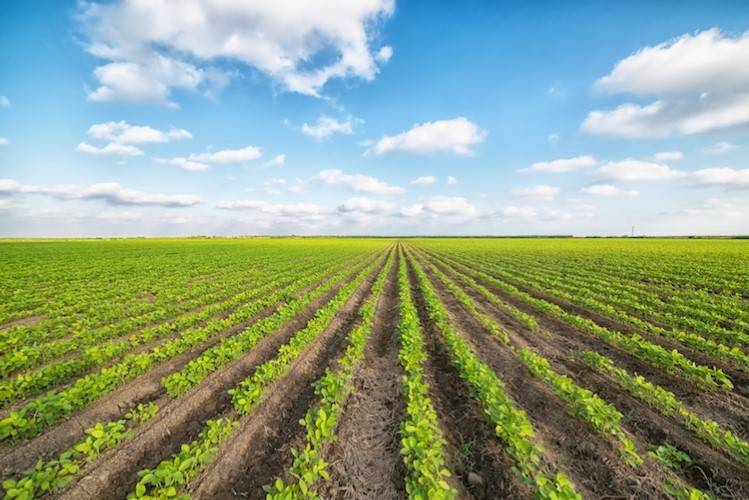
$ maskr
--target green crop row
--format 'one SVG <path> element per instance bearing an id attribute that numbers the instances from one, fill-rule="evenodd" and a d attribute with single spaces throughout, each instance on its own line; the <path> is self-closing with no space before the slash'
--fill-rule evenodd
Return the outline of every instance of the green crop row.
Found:
<path id="1" fill-rule="evenodd" d="M 732 389 L 733 385 L 731 381 L 722 370 L 697 364 L 676 350 L 669 351 L 661 346 L 653 343 L 636 334 L 626 334 L 603 327 L 594 321 L 563 309 L 557 305 L 545 300 L 537 298 L 500 279 L 481 271 L 474 270 L 463 264 L 455 262 L 454 266 L 469 274 L 493 285 L 521 301 L 558 319 L 582 331 L 597 337 L 611 345 L 635 355 L 645 361 L 670 373 L 678 374 L 700 386 L 709 389 L 714 389 L 720 387 Z M 449 263 L 453 261 L 440 257 L 441 261 Z"/>
<path id="2" fill-rule="evenodd" d="M 316 498 L 312 489 L 320 478 L 328 479 L 327 464 L 321 455 L 323 448 L 336 439 L 336 430 L 347 398 L 354 388 L 351 382 L 355 368 L 363 356 L 364 348 L 373 326 L 378 300 L 394 260 L 390 258 L 374 284 L 369 298 L 359 310 L 361 321 L 350 333 L 348 337 L 349 345 L 338 363 L 338 368 L 335 372 L 327 369 L 325 375 L 315 383 L 315 394 L 321 399 L 318 405 L 310 407 L 301 423 L 306 429 L 306 440 L 303 450 L 291 450 L 294 457 L 289 473 L 294 479 L 286 483 L 278 477 L 273 484 L 265 487 L 268 499 L 289 500 L 300 498 Z"/>
<path id="3" fill-rule="evenodd" d="M 262 311 L 285 299 L 295 290 L 303 288 L 306 282 L 295 282 L 293 290 L 281 290 L 245 305 L 227 317 L 213 320 L 204 326 L 184 331 L 177 337 L 146 352 L 127 355 L 121 362 L 79 379 L 71 386 L 59 391 L 54 391 L 33 400 L 17 411 L 12 412 L 0 422 L 0 440 L 33 436 L 52 423 L 106 394 L 125 383 L 146 372 L 158 364 L 185 352 L 191 348 L 199 345 L 233 326 L 247 321 Z M 312 283 L 316 277 L 326 273 L 322 271 L 308 279 Z"/>
<path id="4" fill-rule="evenodd" d="M 197 358 L 192 360 L 179 371 L 164 378 L 162 382 L 170 396 L 177 397 L 204 380 L 211 373 L 237 358 L 242 354 L 250 350 L 269 333 L 275 330 L 293 318 L 307 306 L 331 290 L 351 271 L 347 267 L 311 290 L 304 293 L 301 297 L 294 299 L 290 297 L 272 314 L 255 323 L 240 333 L 236 335 L 223 340 L 217 345 L 208 349 Z M 297 284 L 307 284 L 310 280 L 301 280 L 297 279 Z"/>
<path id="5" fill-rule="evenodd" d="M 424 366 L 427 356 L 424 346 L 423 332 L 415 305 L 412 297 L 405 258 L 401 252 L 398 273 L 398 279 L 400 306 L 400 316 L 397 328 L 401 346 L 399 353 L 399 360 L 405 372 L 402 382 L 402 388 L 406 404 L 406 416 L 400 427 L 401 439 L 401 454 L 408 471 L 405 480 L 406 490 L 410 498 L 423 500 L 432 499 L 452 499 L 458 494 L 444 479 L 450 477 L 450 472 L 446 465 L 444 450 L 446 442 L 438 423 L 437 414 L 429 397 L 429 385 L 424 379 Z"/>
<path id="6" fill-rule="evenodd" d="M 579 355 L 591 368 L 603 374 L 611 377 L 634 396 L 644 401 L 666 415 L 678 417 L 693 431 L 702 439 L 719 450 L 729 452 L 745 466 L 749 468 L 749 443 L 729 430 L 722 429 L 718 423 L 709 419 L 703 419 L 691 411 L 671 392 L 650 382 L 639 374 L 631 375 L 625 369 L 617 367 L 610 359 L 594 352 L 584 352 Z"/>
<path id="7" fill-rule="evenodd" d="M 18 375 L 10 380 L 0 383 L 0 406 L 37 393 L 45 388 L 62 383 L 93 368 L 121 357 L 133 349 L 147 342 L 165 337 L 173 333 L 196 325 L 221 314 L 225 314 L 247 302 L 253 301 L 276 289 L 285 289 L 300 278 L 293 270 L 282 274 L 260 286 L 239 294 L 229 301 L 208 307 L 191 315 L 180 318 L 176 321 L 145 330 L 125 340 L 112 342 L 86 349 L 81 357 L 49 365 L 37 371 Z"/>
<path id="8" fill-rule="evenodd" d="M 411 260 L 429 317 L 443 337 L 452 362 L 471 389 L 471 393 L 480 403 L 487 417 L 494 425 L 497 436 L 506 444 L 508 453 L 515 459 L 518 466 L 517 470 L 522 480 L 535 486 L 535 498 L 552 499 L 578 499 L 582 498 L 576 491 L 572 482 L 561 472 L 552 473 L 544 468 L 542 464 L 543 448 L 536 441 L 534 428 L 524 412 L 518 408 L 506 391 L 504 384 L 489 366 L 479 361 L 470 345 L 461 336 L 448 319 L 447 313 L 423 270 L 415 260 Z"/>
<path id="9" fill-rule="evenodd" d="M 182 444 L 179 452 L 172 457 L 159 463 L 156 468 L 139 471 L 140 480 L 136 484 L 135 490 L 128 495 L 127 499 L 164 500 L 177 497 L 179 490 L 201 471 L 205 466 L 212 461 L 219 446 L 239 424 L 235 421 L 230 419 L 218 419 L 207 421 L 198 438 L 190 443 Z"/>
<path id="10" fill-rule="evenodd" d="M 46 462 L 40 459 L 34 467 L 24 472 L 20 478 L 2 481 L 6 499 L 29 500 L 57 492 L 64 488 L 85 465 L 94 461 L 104 451 L 114 447 L 131 435 L 132 428 L 145 422 L 156 414 L 160 408 L 153 403 L 138 405 L 126 414 L 125 418 L 107 423 L 97 423 L 84 431 L 85 438 L 64 452 L 57 458 Z"/>
<path id="11" fill-rule="evenodd" d="M 249 414 L 266 393 L 271 384 L 287 374 L 292 363 L 310 343 L 326 328 L 342 305 L 348 300 L 381 260 L 377 258 L 356 273 L 354 279 L 344 284 L 338 291 L 308 322 L 305 327 L 297 332 L 290 341 L 280 347 L 277 356 L 256 368 L 252 375 L 228 391 L 232 398 L 235 410 L 241 415 Z M 240 425 L 235 418 L 226 418 L 208 422 L 197 439 L 189 444 L 183 444 L 179 453 L 162 461 L 155 469 L 146 469 L 139 472 L 141 479 L 128 498 L 158 499 L 175 497 L 213 458 L 219 444 L 228 437 L 232 430 Z"/>

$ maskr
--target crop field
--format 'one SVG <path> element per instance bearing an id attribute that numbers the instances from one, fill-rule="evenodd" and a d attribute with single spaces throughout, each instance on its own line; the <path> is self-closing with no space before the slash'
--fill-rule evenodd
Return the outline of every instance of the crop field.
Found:
<path id="1" fill-rule="evenodd" d="M 6 498 L 120 499 L 125 498 L 435 498 L 591 498 L 749 498 L 749 241 L 656 239 L 367 239 L 330 238 L 207 239 L 0 241 L 0 476 Z"/>

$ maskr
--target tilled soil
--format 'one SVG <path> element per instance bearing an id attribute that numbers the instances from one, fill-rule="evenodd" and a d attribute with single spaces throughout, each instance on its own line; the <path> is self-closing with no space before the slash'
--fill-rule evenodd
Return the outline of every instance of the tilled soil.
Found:
<path id="1" fill-rule="evenodd" d="M 316 398 L 312 385 L 345 347 L 344 339 L 359 319 L 357 311 L 367 298 L 381 266 L 379 266 L 339 311 L 331 323 L 294 362 L 288 374 L 269 388 L 267 397 L 247 416 L 242 419 L 241 426 L 219 450 L 218 457 L 191 485 L 192 498 L 265 498 L 263 486 L 270 483 L 287 470 L 293 458 L 290 451 L 293 446 L 299 447 L 304 435 L 304 428 L 298 423 Z"/>
<path id="2" fill-rule="evenodd" d="M 399 426 L 405 412 L 403 399 L 400 389 L 400 379 L 403 374 L 398 358 L 399 345 L 396 328 L 398 319 L 397 258 L 378 304 L 372 335 L 366 345 L 363 358 L 352 380 L 354 390 L 347 401 L 338 430 L 338 440 L 324 453 L 324 458 L 329 464 L 330 481 L 323 482 L 319 492 L 323 498 L 340 499 L 393 499 L 405 497 L 404 484 L 405 468 L 400 456 Z"/>

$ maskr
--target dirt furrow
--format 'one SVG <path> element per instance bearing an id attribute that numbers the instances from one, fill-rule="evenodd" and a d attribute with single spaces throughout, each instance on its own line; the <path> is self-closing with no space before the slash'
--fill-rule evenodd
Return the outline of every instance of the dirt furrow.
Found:
<path id="1" fill-rule="evenodd" d="M 137 470 L 156 466 L 160 461 L 176 452 L 181 444 L 197 436 L 205 421 L 230 409 L 231 402 L 227 390 L 235 386 L 254 368 L 274 355 L 279 347 L 290 339 L 297 330 L 303 327 L 320 307 L 335 294 L 338 288 L 353 277 L 353 273 L 323 297 L 315 301 L 286 325 L 260 341 L 252 350 L 219 371 L 213 373 L 201 383 L 176 400 L 172 400 L 129 441 L 105 454 L 81 477 L 64 491 L 62 497 L 71 499 L 90 498 L 120 498 L 127 494 L 137 481 Z"/>
<path id="2" fill-rule="evenodd" d="M 321 485 L 320 493 L 324 498 L 347 499 L 382 498 L 394 499 L 405 497 L 404 483 L 405 469 L 400 454 L 399 425 L 403 419 L 405 403 L 399 387 L 400 379 L 403 374 L 398 358 L 399 344 L 396 330 L 398 319 L 398 287 L 397 280 L 398 260 L 396 260 L 383 290 L 383 295 L 379 301 L 372 334 L 365 348 L 363 359 L 352 380 L 354 391 L 348 399 L 338 430 L 338 440 L 324 453 L 324 458 L 329 464 L 330 480 Z"/>
<path id="3" fill-rule="evenodd" d="M 291 447 L 300 445 L 305 430 L 298 422 L 316 398 L 312 385 L 345 347 L 345 337 L 359 319 L 357 310 L 366 299 L 382 266 L 381 264 L 364 282 L 338 312 L 331 323 L 294 362 L 287 375 L 271 386 L 265 399 L 256 406 L 252 413 L 242 419 L 240 428 L 219 450 L 216 460 L 191 484 L 191 498 L 266 498 L 262 487 L 284 472 L 291 464 Z"/>
<path id="4" fill-rule="evenodd" d="M 448 466 L 455 475 L 454 482 L 460 498 L 531 498 L 532 494 L 526 485 L 521 484 L 512 470 L 514 463 L 496 436 L 493 426 L 485 417 L 481 406 L 471 395 L 469 386 L 463 381 L 450 361 L 449 354 L 440 333 L 429 319 L 412 269 L 409 265 L 409 275 L 414 299 L 424 331 L 425 346 L 428 356 L 425 370 L 430 386 L 430 394 L 439 418 L 441 427 L 448 442 Z"/>
<path id="5" fill-rule="evenodd" d="M 552 348 L 561 348 L 567 352 L 577 352 L 585 350 L 594 350 L 612 359 L 616 364 L 632 373 L 641 374 L 650 381 L 671 391 L 694 411 L 704 418 L 710 418 L 727 427 L 737 430 L 740 435 L 749 435 L 749 404 L 742 403 L 746 398 L 738 394 L 726 391 L 705 391 L 685 381 L 682 377 L 670 374 L 647 363 L 637 356 L 613 347 L 594 336 L 580 331 L 560 320 L 524 303 L 480 278 L 475 279 L 502 300 L 535 317 L 542 330 L 552 335 L 547 342 Z M 450 276 L 455 277 L 454 273 L 448 269 L 438 259 L 431 259 L 436 265 Z M 523 334 L 529 341 L 540 335 L 526 332 Z"/>
<path id="6" fill-rule="evenodd" d="M 640 476 L 623 462 L 614 443 L 596 434 L 569 412 L 565 403 L 558 398 L 550 387 L 534 377 L 516 357 L 507 346 L 502 345 L 491 333 L 486 331 L 441 284 L 428 269 L 424 268 L 437 294 L 447 310 L 451 321 L 471 344 L 480 360 L 490 366 L 506 385 L 506 389 L 518 406 L 524 410 L 533 424 L 537 437 L 546 450 L 545 455 L 552 467 L 564 471 L 575 483 L 585 498 L 599 498 L 607 496 L 628 496 L 654 498 L 663 497 L 656 477 Z M 495 435 L 494 441 L 503 446 Z"/>

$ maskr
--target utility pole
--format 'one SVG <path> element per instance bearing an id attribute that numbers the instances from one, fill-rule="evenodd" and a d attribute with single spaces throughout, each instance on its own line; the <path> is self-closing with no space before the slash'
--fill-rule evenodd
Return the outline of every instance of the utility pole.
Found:
<path id="1" fill-rule="evenodd" d="M 634 237 L 634 226 L 632 226 L 631 229 L 631 237 Z"/>

